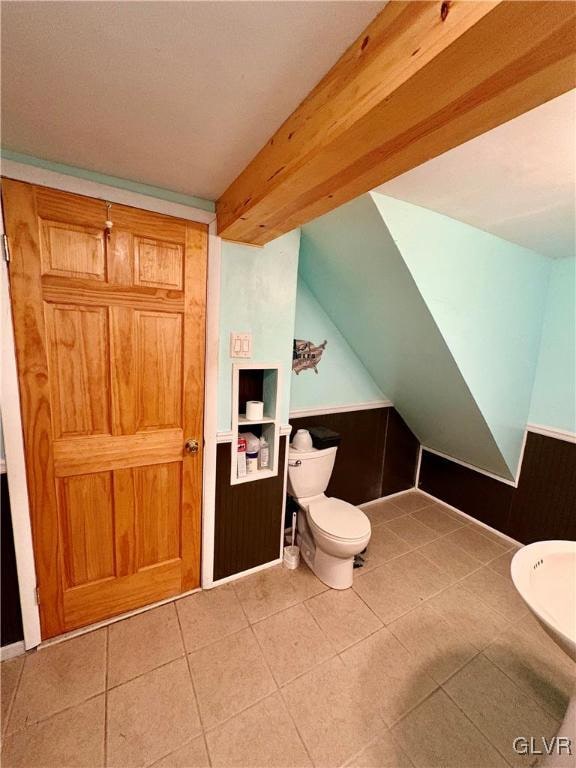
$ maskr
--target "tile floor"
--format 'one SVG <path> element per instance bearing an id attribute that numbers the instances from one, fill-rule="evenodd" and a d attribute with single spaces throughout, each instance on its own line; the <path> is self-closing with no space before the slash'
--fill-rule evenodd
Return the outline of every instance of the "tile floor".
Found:
<path id="1" fill-rule="evenodd" d="M 534 758 L 514 754 L 511 743 L 516 736 L 553 736 L 562 718 L 575 680 L 575 668 L 528 613 L 509 579 L 510 543 L 418 493 L 412 492 L 365 508 L 374 528 L 365 568 L 355 573 L 354 589 L 341 592 L 326 589 L 305 566 L 293 573 L 277 567 L 210 591 L 203 592 L 2 664 L 2 765 L 6 768 L 73 768 L 152 766 L 159 768 L 314 766 L 380 766 L 384 768 L 488 768 L 534 764 Z"/>

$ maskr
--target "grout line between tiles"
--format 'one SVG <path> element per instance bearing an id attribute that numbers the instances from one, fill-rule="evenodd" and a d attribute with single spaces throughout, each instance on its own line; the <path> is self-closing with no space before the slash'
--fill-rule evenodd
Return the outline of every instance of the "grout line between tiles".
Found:
<path id="1" fill-rule="evenodd" d="M 110 645 L 109 628 L 106 626 L 105 657 L 105 674 L 104 705 L 104 731 L 103 735 L 104 739 L 104 748 L 103 752 L 104 760 L 104 766 L 108 767 L 108 690 L 109 668 L 109 659 L 110 655 L 109 650 Z"/>
<path id="2" fill-rule="evenodd" d="M 186 644 L 179 611 L 175 605 L 175 611 L 183 649 L 184 649 L 184 656 L 193 693 L 196 705 L 201 732 L 210 766 L 212 765 L 212 759 L 208 747 L 202 715 L 199 700 L 194 681 L 190 663 L 189 655 L 186 650 Z M 176 748 L 177 749 L 185 745 L 183 744 Z M 186 740 L 185 744 L 189 742 Z"/>
<path id="3" fill-rule="evenodd" d="M 14 705 L 23 675 L 28 656 L 25 654 L 18 676 L 17 681 L 10 704 L 9 705 L 5 720 L 2 724 L 0 730 L 0 737 L 3 743 L 5 738 L 8 734 L 8 727 L 11 718 Z"/>

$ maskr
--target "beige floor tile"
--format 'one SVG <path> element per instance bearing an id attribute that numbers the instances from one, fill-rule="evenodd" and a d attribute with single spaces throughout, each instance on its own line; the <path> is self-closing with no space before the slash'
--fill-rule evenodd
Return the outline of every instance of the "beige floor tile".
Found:
<path id="1" fill-rule="evenodd" d="M 472 661 L 445 684 L 444 688 L 457 705 L 500 752 L 511 765 L 532 765 L 534 760 L 534 755 L 520 755 L 512 749 L 513 741 L 518 736 L 527 734 L 536 738 L 538 743 L 542 744 L 542 737 L 549 739 L 557 733 L 559 722 L 551 717 L 484 656 L 480 655 Z"/>
<path id="2" fill-rule="evenodd" d="M 293 717 L 299 732 L 315 765 L 324 767 L 340 765 L 357 753 L 385 729 L 381 719 L 367 703 L 366 699 L 355 687 L 352 675 L 339 658 L 335 657 L 282 688 L 282 695 Z"/>
<path id="3" fill-rule="evenodd" d="M 433 500 L 417 491 L 410 491 L 399 496 L 395 496 L 390 501 L 396 506 L 407 513 L 412 513 L 435 502 Z"/>
<path id="4" fill-rule="evenodd" d="M 518 549 L 515 547 L 488 563 L 489 567 L 504 577 L 511 579 L 511 562 Z"/>
<path id="5" fill-rule="evenodd" d="M 276 689 L 275 683 L 251 629 L 246 629 L 190 654 L 189 659 L 203 724 L 207 728 L 212 727 L 250 706 Z"/>
<path id="6" fill-rule="evenodd" d="M 250 622 L 255 622 L 298 603 L 302 599 L 294 587 L 288 570 L 279 565 L 241 579 L 233 583 L 237 595 Z"/>
<path id="7" fill-rule="evenodd" d="M 450 623 L 425 603 L 388 625 L 390 631 L 413 655 L 420 664 L 420 668 L 437 681 L 441 683 L 463 666 L 479 652 L 476 648 L 464 640 L 457 626 Z"/>
<path id="8" fill-rule="evenodd" d="M 491 643 L 504 629 L 508 627 L 508 622 L 498 613 L 492 610 L 478 599 L 475 595 L 458 584 L 431 598 L 427 604 L 437 611 L 451 624 L 457 628 L 464 641 L 481 650 Z"/>
<path id="9" fill-rule="evenodd" d="M 417 768 L 505 768 L 507 764 L 497 751 L 456 706 L 443 690 L 438 690 L 396 725 L 391 731 Z"/>
<path id="10" fill-rule="evenodd" d="M 420 548 L 419 552 L 436 564 L 439 568 L 447 573 L 452 579 L 459 580 L 481 567 L 482 563 L 460 547 L 447 541 L 446 536 L 431 542 Z"/>
<path id="11" fill-rule="evenodd" d="M 358 574 L 355 578 L 353 589 L 379 617 L 386 624 L 407 612 L 435 593 L 448 586 L 451 581 L 450 577 L 429 560 L 417 552 L 411 552 L 364 574 Z"/>
<path id="12" fill-rule="evenodd" d="M 1 763 L 4 768 L 100 768 L 104 765 L 104 736 L 105 696 L 100 695 L 20 731 L 6 738 L 2 749 Z"/>
<path id="13" fill-rule="evenodd" d="M 381 525 L 372 529 L 371 538 L 365 556 L 365 560 L 363 572 L 365 572 L 410 551 L 414 548 L 404 540 L 394 533 L 385 525 Z"/>
<path id="14" fill-rule="evenodd" d="M 469 522 L 469 526 L 473 531 L 477 532 L 498 544 L 504 548 L 507 551 L 512 548 L 519 546 L 508 539 L 502 534 L 497 531 L 497 530 L 486 527 L 477 522 L 470 520 Z"/>
<path id="15" fill-rule="evenodd" d="M 177 601 L 176 606 L 187 652 L 191 652 L 233 633 L 248 626 L 248 622 L 232 585 L 224 585 L 218 588 L 202 591 Z"/>
<path id="16" fill-rule="evenodd" d="M 507 551 L 507 548 L 494 540 L 479 532 L 476 526 L 468 525 L 451 533 L 446 536 L 447 541 L 461 548 L 478 560 L 484 563 L 494 559 Z"/>
<path id="17" fill-rule="evenodd" d="M 387 521 L 406 515 L 406 511 L 395 505 L 393 501 L 383 500 L 376 503 L 360 507 L 368 517 L 373 528 L 378 526 Z"/>
<path id="18" fill-rule="evenodd" d="M 382 526 L 406 541 L 410 548 L 419 547 L 439 537 L 440 534 L 416 520 L 412 515 L 408 515 L 389 521 Z"/>
<path id="19" fill-rule="evenodd" d="M 196 737 L 168 755 L 153 764 L 152 768 L 209 768 L 210 763 L 203 734 Z"/>
<path id="20" fill-rule="evenodd" d="M 350 761 L 346 764 L 346 768 L 412 768 L 413 764 L 405 753 L 397 743 L 392 735 L 389 731 L 385 731 L 381 736 L 365 748 Z"/>
<path id="21" fill-rule="evenodd" d="M 288 570 L 289 579 L 298 599 L 303 600 L 330 589 L 324 583 L 320 581 L 304 562 L 301 559 L 299 567 L 294 570 Z"/>
<path id="22" fill-rule="evenodd" d="M 383 629 L 343 652 L 341 658 L 354 680 L 356 695 L 363 698 L 370 707 L 376 711 L 389 726 L 395 722 L 437 687 L 437 683 L 429 677 L 424 667 L 387 629 Z"/>
<path id="23" fill-rule="evenodd" d="M 13 659 L 2 662 L 0 666 L 0 692 L 1 714 L 1 732 L 4 732 L 7 725 L 9 712 L 17 689 L 25 659 L 24 654 Z"/>
<path id="24" fill-rule="evenodd" d="M 485 566 L 464 579 L 461 583 L 467 589 L 472 592 L 488 606 L 499 613 L 510 621 L 516 621 L 530 611 L 515 588 L 511 580 L 500 575 L 490 568 Z"/>
<path id="25" fill-rule="evenodd" d="M 276 682 L 281 685 L 314 667 L 334 654 L 334 649 L 304 604 L 299 604 L 253 625 L 253 629 Z"/>
<path id="26" fill-rule="evenodd" d="M 186 660 L 182 658 L 145 674 L 109 691 L 107 713 L 107 759 L 111 768 L 126 768 L 148 765 L 171 752 L 201 732 L 199 716 Z"/>
<path id="27" fill-rule="evenodd" d="M 376 615 L 372 612 L 352 589 L 346 590 L 329 590 L 307 601 L 306 605 L 336 650 L 341 651 L 380 629 L 383 625 Z"/>
<path id="28" fill-rule="evenodd" d="M 170 603 L 113 624 L 109 627 L 108 652 L 108 688 L 113 687 L 129 680 L 184 655 L 184 649 L 174 603 Z"/>
<path id="29" fill-rule="evenodd" d="M 412 513 L 412 517 L 433 530 L 440 534 L 445 534 L 453 531 L 459 528 L 464 527 L 465 523 L 463 518 L 458 518 L 454 515 L 449 515 L 438 504 L 434 504 Z"/>
<path id="30" fill-rule="evenodd" d="M 8 725 L 8 731 L 12 732 L 81 702 L 104 691 L 106 670 L 106 637 L 107 629 L 101 629 L 26 655 L 24 667 Z"/>
<path id="31" fill-rule="evenodd" d="M 207 741 L 213 768 L 296 768 L 312 765 L 309 757 L 279 693 L 275 693 L 213 730 L 207 733 Z"/>
<path id="32" fill-rule="evenodd" d="M 484 651 L 485 655 L 514 681 L 526 694 L 532 698 L 551 715 L 558 720 L 563 719 L 570 697 L 573 693 L 576 674 L 574 663 L 565 655 L 556 649 L 552 649 L 535 639 L 530 633 L 512 626 L 503 633 Z"/>

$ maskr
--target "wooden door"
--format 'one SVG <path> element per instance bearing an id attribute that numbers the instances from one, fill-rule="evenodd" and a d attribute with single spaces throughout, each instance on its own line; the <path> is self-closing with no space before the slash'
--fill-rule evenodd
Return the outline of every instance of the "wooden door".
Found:
<path id="1" fill-rule="evenodd" d="M 11 251 L 10 279 L 42 632 L 44 639 L 199 586 L 207 226 L 88 198 L 5 179 L 2 184 L 5 223 Z M 199 441 L 198 453 L 186 453 L 185 443 L 190 437 Z"/>

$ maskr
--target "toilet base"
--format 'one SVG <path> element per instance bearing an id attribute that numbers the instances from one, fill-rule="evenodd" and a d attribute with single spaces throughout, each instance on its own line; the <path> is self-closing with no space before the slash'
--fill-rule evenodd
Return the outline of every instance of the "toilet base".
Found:
<path id="1" fill-rule="evenodd" d="M 339 558 L 328 554 L 319 549 L 311 539 L 309 532 L 303 534 L 299 532 L 297 536 L 297 541 L 303 559 L 313 572 L 323 583 L 332 588 L 342 590 L 350 588 L 353 582 L 354 556 L 347 558 Z"/>

